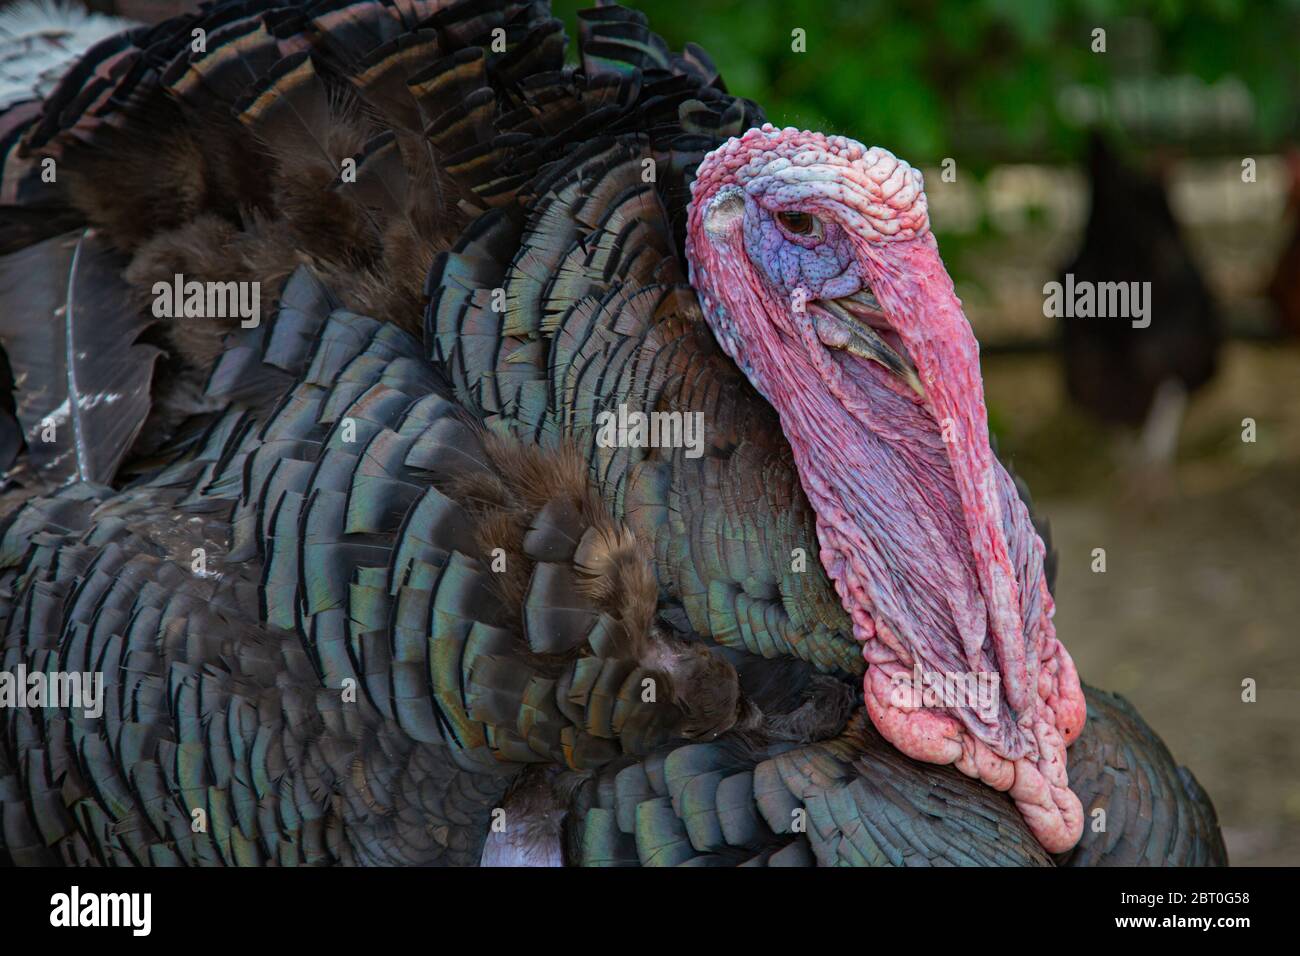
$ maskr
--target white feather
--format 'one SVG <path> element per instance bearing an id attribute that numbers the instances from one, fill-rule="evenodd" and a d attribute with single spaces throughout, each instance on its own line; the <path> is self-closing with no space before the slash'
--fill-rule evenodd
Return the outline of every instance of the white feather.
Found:
<path id="1" fill-rule="evenodd" d="M 136 25 L 131 21 L 89 12 L 82 7 L 53 0 L 25 0 L 0 11 L 0 112 L 22 101 L 47 97 L 61 76 L 79 56 L 99 41 Z"/>

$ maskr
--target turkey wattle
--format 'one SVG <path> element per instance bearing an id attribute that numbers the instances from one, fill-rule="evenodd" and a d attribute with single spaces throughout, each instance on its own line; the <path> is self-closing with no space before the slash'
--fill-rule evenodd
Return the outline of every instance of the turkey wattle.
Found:
<path id="1" fill-rule="evenodd" d="M 7 482 L 0 504 L 0 673 L 99 672 L 105 683 L 101 716 L 70 706 L 0 708 L 0 851 L 20 864 L 412 864 L 445 863 L 989 865 L 1196 864 L 1225 861 L 1213 806 L 1126 703 L 1081 685 L 1051 626 L 1050 556 L 1016 485 L 989 448 L 976 345 L 930 234 L 920 176 L 887 152 L 840 137 L 769 127 L 755 104 L 730 94 L 700 48 L 673 53 L 636 12 L 606 5 L 579 14 L 578 66 L 566 64 L 564 27 L 543 3 L 508 0 L 231 0 L 97 43 L 55 87 L 0 114 L 0 336 L 14 379 L 0 413 Z M 180 278 L 213 289 L 240 282 L 261 294 L 257 328 L 228 313 L 161 319 L 150 298 Z M 604 417 L 702 415 L 702 443 L 604 442 Z M 975 696 L 932 701 L 916 678 L 937 673 Z"/>

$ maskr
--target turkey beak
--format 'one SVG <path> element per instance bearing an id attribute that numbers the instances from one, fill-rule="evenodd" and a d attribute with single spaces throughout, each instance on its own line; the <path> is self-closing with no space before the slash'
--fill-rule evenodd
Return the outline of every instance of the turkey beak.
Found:
<path id="1" fill-rule="evenodd" d="M 836 299 L 818 299 L 813 303 L 819 314 L 814 315 L 819 335 L 824 343 L 880 365 L 903 381 L 921 398 L 925 398 L 925 391 L 915 368 L 910 359 L 888 344 L 877 329 L 887 325 L 883 308 L 870 290 L 862 289 L 854 294 Z"/>

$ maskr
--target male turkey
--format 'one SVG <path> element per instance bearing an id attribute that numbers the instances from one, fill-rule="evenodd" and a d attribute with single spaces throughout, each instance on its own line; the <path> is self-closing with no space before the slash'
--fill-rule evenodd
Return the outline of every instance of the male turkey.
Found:
<path id="1" fill-rule="evenodd" d="M 753 103 L 731 96 L 701 49 L 672 54 L 639 13 L 611 6 L 580 13 L 578 66 L 566 65 L 564 29 L 541 1 L 339 0 L 293 4 L 240 0 L 108 39 L 86 53 L 49 97 L 6 113 L 0 303 L 21 436 L 3 505 L 3 670 L 103 674 L 103 715 L 76 706 L 0 709 L 0 843 L 16 863 L 189 864 L 389 863 L 882 864 L 1224 863 L 1225 855 L 1210 801 L 1123 700 L 1082 688 L 1052 626 L 1044 547 L 1013 481 L 990 452 L 975 343 L 930 234 L 920 174 L 885 151 L 842 137 L 766 126 Z M 159 318 L 158 302 L 189 283 L 259 283 L 258 322 L 216 316 L 200 294 L 190 318 Z M 930 700 L 928 674 L 993 677 L 988 700 Z M 649 441 L 638 428 L 676 427 L 703 414 L 702 442 Z M 612 421 L 634 426 L 610 442 Z"/>

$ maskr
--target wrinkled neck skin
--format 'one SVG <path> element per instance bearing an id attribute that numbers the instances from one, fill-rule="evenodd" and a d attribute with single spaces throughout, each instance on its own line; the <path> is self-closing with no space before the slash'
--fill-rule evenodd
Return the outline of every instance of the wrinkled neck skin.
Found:
<path id="1" fill-rule="evenodd" d="M 692 256 L 692 278 L 717 339 L 778 413 L 816 519 L 821 561 L 833 582 L 870 666 L 863 687 L 868 714 L 882 734 L 909 757 L 956 768 L 1010 794 L 1033 832 L 1050 852 L 1065 852 L 1082 833 L 1082 807 L 1068 787 L 1065 748 L 1081 731 L 1087 713 L 1073 663 L 1055 636 L 1043 567 L 1044 548 L 1011 479 L 989 448 L 977 346 L 930 233 L 894 243 L 891 281 L 873 286 L 887 312 L 898 317 L 926 312 L 940 336 L 898 329 L 929 396 L 923 401 L 874 363 L 821 344 L 808 310 L 796 308 L 761 278 L 743 257 L 741 242 L 712 243 Z M 992 706 L 969 695 L 928 700 L 912 690 L 919 673 L 996 682 Z"/>

